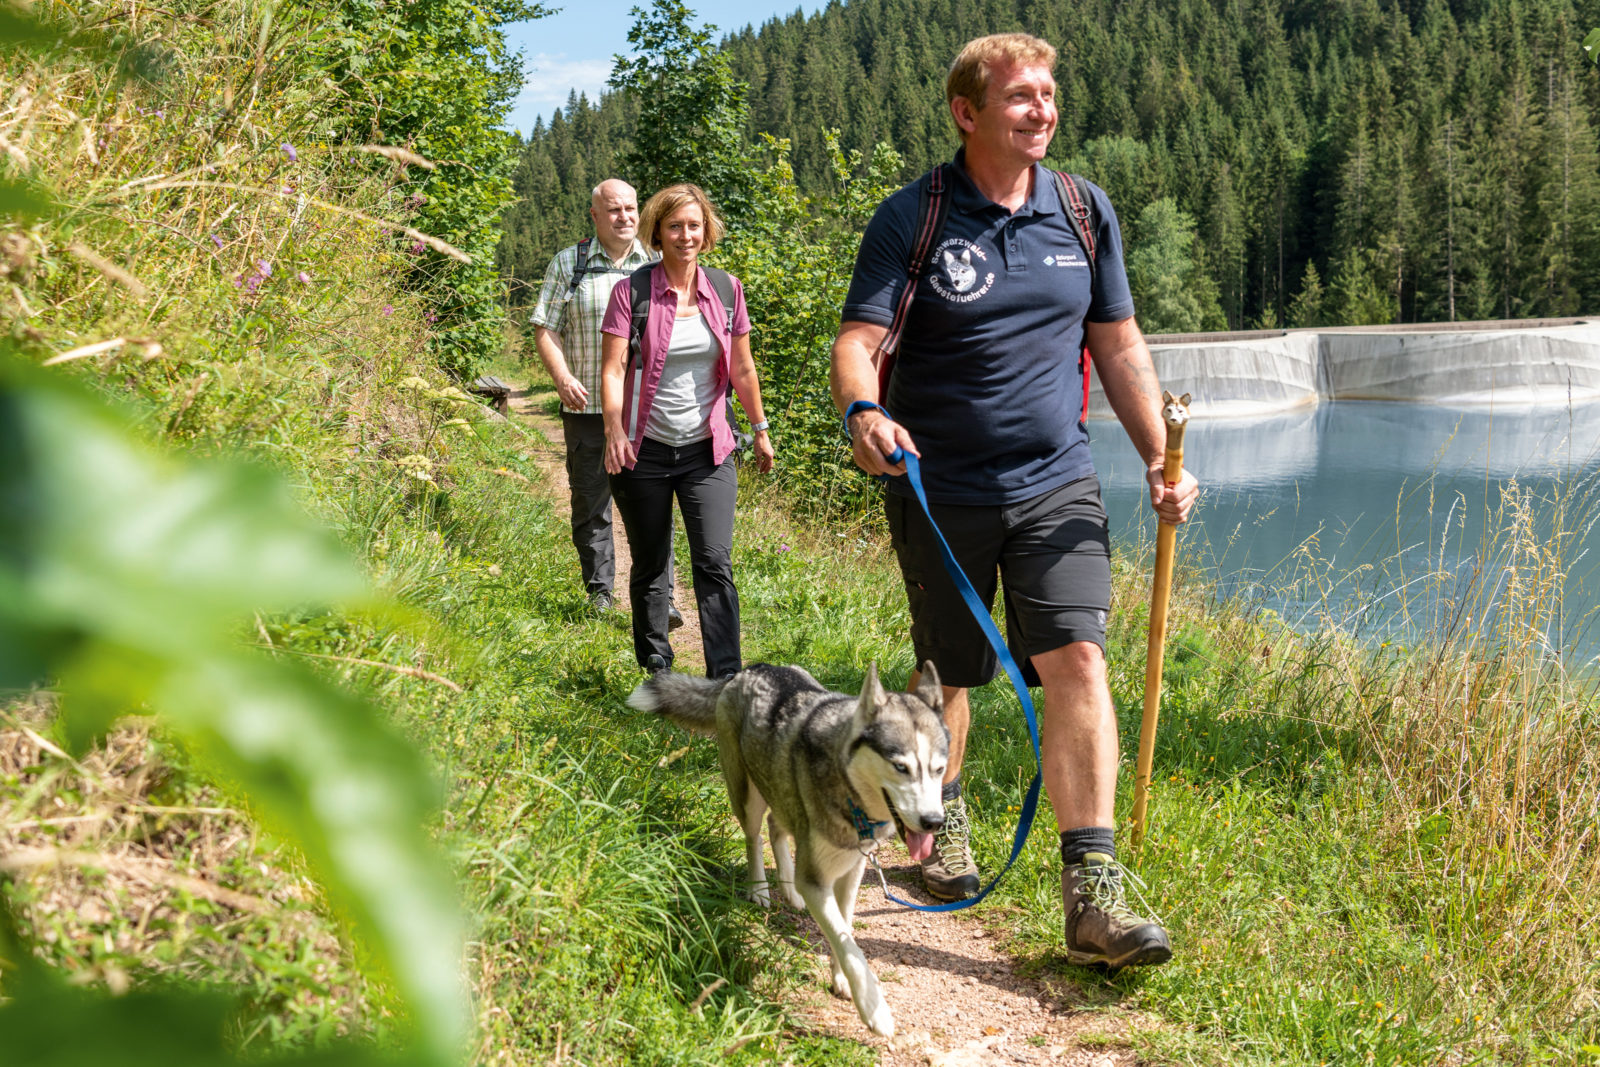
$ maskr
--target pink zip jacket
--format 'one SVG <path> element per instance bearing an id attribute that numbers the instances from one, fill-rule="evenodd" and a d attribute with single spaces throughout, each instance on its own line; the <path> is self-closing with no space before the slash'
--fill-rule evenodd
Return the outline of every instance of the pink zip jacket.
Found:
<path id="1" fill-rule="evenodd" d="M 637 457 L 661 376 L 676 314 L 677 296 L 668 284 L 664 268 L 658 263 L 651 271 L 650 303 L 641 345 L 641 356 L 625 374 L 622 421 Z M 722 350 L 717 371 L 720 391 L 726 393 L 730 377 L 732 339 L 751 332 L 741 281 L 733 277 L 735 304 L 730 331 L 726 311 L 704 270 L 697 270 L 697 304 L 712 335 Z M 631 331 L 631 281 L 625 277 L 616 283 L 601 327 L 602 332 L 627 339 Z M 712 433 L 713 462 L 720 465 L 735 448 L 733 433 L 727 423 L 725 403 L 714 403 L 709 420 Z"/>

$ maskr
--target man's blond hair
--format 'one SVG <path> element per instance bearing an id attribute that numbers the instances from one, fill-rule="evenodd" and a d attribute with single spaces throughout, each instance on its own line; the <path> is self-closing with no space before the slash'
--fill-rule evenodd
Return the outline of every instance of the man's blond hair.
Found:
<path id="1" fill-rule="evenodd" d="M 1056 59 L 1056 50 L 1051 44 L 1039 38 L 1020 33 L 987 35 L 967 43 L 952 63 L 947 76 L 946 88 L 947 104 L 959 96 L 967 99 L 975 110 L 982 110 L 985 105 L 993 70 L 1002 65 L 1027 66 L 1041 65 L 1052 70 Z"/>
<path id="2" fill-rule="evenodd" d="M 704 244 L 699 252 L 709 254 L 725 233 L 724 223 L 705 191 L 693 183 L 682 183 L 660 190 L 647 201 L 641 212 L 639 232 L 646 245 L 657 252 L 663 248 L 658 228 L 665 219 L 686 205 L 692 203 L 700 205 L 704 222 Z"/>

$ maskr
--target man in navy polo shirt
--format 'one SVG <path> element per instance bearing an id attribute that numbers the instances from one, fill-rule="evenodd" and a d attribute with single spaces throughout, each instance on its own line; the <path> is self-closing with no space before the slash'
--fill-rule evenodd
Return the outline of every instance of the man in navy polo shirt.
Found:
<path id="1" fill-rule="evenodd" d="M 1110 599 L 1109 531 L 1084 427 L 1079 355 L 1086 341 L 1101 383 L 1118 419 L 1148 464 L 1152 506 L 1164 522 L 1184 522 L 1198 491 L 1191 474 L 1171 488 L 1162 481 L 1165 436 L 1158 381 L 1133 312 L 1114 211 L 1101 189 L 1088 187 L 1098 225 L 1095 266 L 1043 160 L 1057 124 L 1052 46 L 1038 38 L 1008 33 L 974 40 L 956 57 L 947 80 L 947 102 L 964 144 L 948 169 L 950 211 L 913 295 L 887 397 L 879 397 L 874 355 L 887 334 L 907 280 L 924 178 L 885 200 L 864 235 L 832 354 L 833 399 L 847 417 L 856 463 L 870 474 L 904 475 L 904 465 L 887 461 L 898 447 L 918 455 L 933 514 L 978 594 L 991 602 L 1000 576 L 1004 587 L 1009 644 L 1034 667 L 1043 685 L 1043 777 L 1061 835 L 1067 955 L 1071 962 L 1119 967 L 1165 962 L 1172 954 L 1166 931 L 1128 906 L 1112 834 L 1119 747 L 1103 652 Z M 947 900 L 972 895 L 980 884 L 968 843 L 959 776 L 969 724 L 967 688 L 991 681 L 997 660 L 941 564 L 934 537 L 902 476 L 889 482 L 885 512 L 908 593 L 917 662 L 931 659 L 939 669 L 951 739 L 945 830 L 923 871 L 930 893 Z"/>

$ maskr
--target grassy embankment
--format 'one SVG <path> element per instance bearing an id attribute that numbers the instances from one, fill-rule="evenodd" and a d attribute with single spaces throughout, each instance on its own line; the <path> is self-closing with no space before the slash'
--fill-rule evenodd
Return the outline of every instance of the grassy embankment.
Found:
<path id="1" fill-rule="evenodd" d="M 280 466 L 369 563 L 375 584 L 419 613 L 399 630 L 390 619 L 342 613 L 260 619 L 250 638 L 319 662 L 386 707 L 437 760 L 445 786 L 440 838 L 453 850 L 476 927 L 469 975 L 486 1063 L 543 1060 L 563 1052 L 585 1062 L 760 1060 L 774 1055 L 817 1063 L 866 1058 L 851 1044 L 799 1036 L 778 1005 L 786 985 L 819 975 L 792 936 L 792 921 L 755 913 L 732 896 L 739 853 L 710 750 L 629 712 L 620 702 L 636 679 L 621 622 L 588 618 L 576 588 L 576 565 L 541 476 L 514 429 L 462 418 L 469 410 L 421 360 L 426 322 L 393 286 L 403 255 L 389 240 L 349 214 L 297 207 L 297 200 L 214 188 L 135 194 L 126 183 L 217 162 L 232 184 L 263 188 L 288 180 L 321 200 L 374 214 L 393 210 L 382 179 L 316 147 L 307 115 L 315 102 L 269 82 L 226 126 L 206 128 L 228 84 L 241 91 L 263 75 L 248 45 L 176 67 L 174 92 L 160 107 L 114 92 L 88 72 L 33 81 L 30 122 L 5 133 L 80 208 L 64 220 L 9 234 L 7 273 L 23 299 L 6 310 L 37 356 L 112 337 L 159 341 L 163 351 L 126 344 L 62 372 L 79 374 L 133 404 L 151 436 L 203 453 L 238 446 Z M 1193 580 L 1179 582 L 1151 837 L 1137 866 L 1180 951 L 1172 966 L 1106 983 L 1077 972 L 1086 1005 L 1135 1004 L 1173 1023 L 1141 1037 L 1154 1060 L 1264 1063 L 1574 1060 L 1596 1033 L 1596 739 L 1593 702 L 1552 671 L 1525 633 L 1485 633 L 1472 654 L 1361 650 L 1329 637 L 1301 638 L 1211 602 Z M 91 983 L 224 979 L 242 987 L 238 1036 L 260 1050 L 344 1029 L 382 1033 L 385 998 L 363 980 L 292 855 L 254 832 L 226 790 L 185 771 L 184 757 L 135 728 L 76 764 L 18 728 L 24 721 L 48 736 L 45 701 L 7 710 L 0 767 L 0 836 L 10 855 L 18 845 L 65 845 L 105 857 L 104 865 L 8 874 L 7 886 L 45 955 Z M 910 670 L 900 592 L 877 541 L 789 517 L 780 498 L 753 492 L 743 509 L 737 547 L 749 658 L 804 663 L 823 680 L 849 688 L 871 661 L 894 681 Z M 968 779 L 982 857 L 1003 855 L 1026 751 L 1012 698 L 992 687 L 976 696 L 977 725 Z M 1014 947 L 1031 965 L 1054 971 L 1059 932 L 1054 839 L 1038 832 L 986 920 L 1010 922 Z M 1117 581 L 1113 685 L 1131 751 L 1143 685 L 1144 567 L 1123 563 Z M 1534 617 L 1559 582 L 1539 544 L 1514 520 L 1502 536 L 1521 564 L 1517 595 Z M 73 239 L 130 266 L 148 291 L 143 301 L 65 249 Z"/>

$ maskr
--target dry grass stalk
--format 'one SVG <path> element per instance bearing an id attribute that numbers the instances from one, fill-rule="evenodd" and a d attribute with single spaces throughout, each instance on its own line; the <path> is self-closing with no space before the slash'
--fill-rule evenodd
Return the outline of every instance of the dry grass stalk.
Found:
<path id="1" fill-rule="evenodd" d="M 177 889 L 196 897 L 224 905 L 237 911 L 266 915 L 276 909 L 271 904 L 257 897 L 224 888 L 204 879 L 176 872 L 158 863 L 116 854 L 81 852 L 41 847 L 15 849 L 0 858 L 0 872 L 15 873 L 66 866 L 92 871 L 104 871 L 164 888 Z"/>
<path id="2" fill-rule="evenodd" d="M 300 201 L 329 212 L 360 220 L 385 231 L 398 232 L 462 263 L 473 263 L 472 257 L 443 240 L 410 227 L 383 219 L 352 209 L 300 194 L 225 182 L 178 180 L 151 183 L 128 191 L 141 192 L 187 188 L 207 188 L 237 191 L 259 196 Z"/>
<path id="3" fill-rule="evenodd" d="M 127 343 L 127 338 L 117 337 L 108 340 L 81 346 L 59 354 L 43 361 L 42 366 L 51 366 L 115 350 L 121 347 Z"/>
<path id="4" fill-rule="evenodd" d="M 287 649 L 274 649 L 278 651 L 287 651 L 295 655 L 381 669 L 408 676 L 440 684 L 458 693 L 464 692 L 460 685 L 445 677 L 421 668 L 387 663 L 368 659 Z"/>
<path id="5" fill-rule="evenodd" d="M 374 145 L 363 145 L 355 147 L 354 151 L 381 156 L 399 164 L 418 166 L 431 171 L 437 169 L 436 164 L 409 150 L 398 146 Z"/>
<path id="6" fill-rule="evenodd" d="M 148 287 L 132 274 L 79 241 L 74 240 L 66 246 L 66 251 L 75 258 L 125 288 L 137 299 L 144 300 L 149 296 Z"/>

